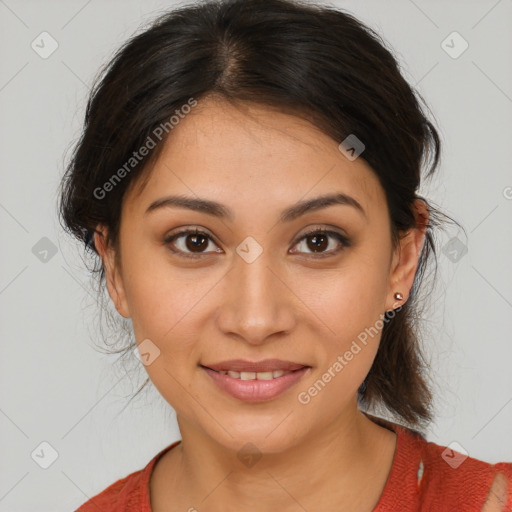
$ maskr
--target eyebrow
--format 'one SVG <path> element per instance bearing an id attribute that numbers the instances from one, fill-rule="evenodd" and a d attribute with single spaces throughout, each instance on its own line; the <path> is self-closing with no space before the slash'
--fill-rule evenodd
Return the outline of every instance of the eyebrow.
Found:
<path id="1" fill-rule="evenodd" d="M 212 200 L 175 195 L 166 196 L 152 202 L 146 210 L 144 215 L 162 208 L 176 207 L 188 209 L 232 221 L 234 217 L 233 213 L 229 208 L 222 204 Z M 363 207 L 355 198 L 343 193 L 335 193 L 317 197 L 312 199 L 300 201 L 282 211 L 280 217 L 280 222 L 290 222 L 307 213 L 329 207 L 335 205 L 343 205 L 350 206 L 357 210 L 361 215 L 367 219 L 367 214 Z"/>

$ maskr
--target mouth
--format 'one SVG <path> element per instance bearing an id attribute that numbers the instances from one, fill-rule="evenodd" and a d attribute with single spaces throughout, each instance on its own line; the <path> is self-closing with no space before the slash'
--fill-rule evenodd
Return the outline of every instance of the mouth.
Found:
<path id="1" fill-rule="evenodd" d="M 278 360 L 267 360 L 257 363 L 237 360 L 229 361 L 213 365 L 198 364 L 216 385 L 219 389 L 237 399 L 248 402 L 261 402 L 275 398 L 301 380 L 309 371 L 312 366 Z"/>
<path id="2" fill-rule="evenodd" d="M 254 380 L 263 380 L 267 381 L 282 377 L 282 376 L 305 369 L 311 367 L 307 366 L 302 366 L 294 370 L 287 370 L 277 369 L 266 371 L 245 371 L 223 370 L 215 370 L 212 368 L 206 366 L 200 365 L 202 367 L 213 371 L 222 375 L 227 375 L 232 378 L 241 380 L 245 381 Z"/>
<path id="3" fill-rule="evenodd" d="M 267 359 L 256 362 L 240 359 L 230 360 L 218 363 L 199 365 L 215 371 L 220 372 L 249 373 L 270 373 L 282 371 L 287 372 L 295 371 L 307 367 L 307 365 L 295 362 L 277 359 Z"/>

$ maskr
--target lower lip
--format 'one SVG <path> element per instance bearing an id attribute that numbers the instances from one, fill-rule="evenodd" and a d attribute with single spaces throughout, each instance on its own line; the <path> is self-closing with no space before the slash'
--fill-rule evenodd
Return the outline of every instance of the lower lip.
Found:
<path id="1" fill-rule="evenodd" d="M 235 398 L 248 402 L 259 402 L 269 400 L 275 398 L 298 382 L 310 369 L 310 367 L 305 367 L 299 370 L 293 371 L 282 376 L 271 380 L 246 380 L 236 379 L 205 367 L 201 367 L 210 377 L 216 383 L 219 388 Z"/>

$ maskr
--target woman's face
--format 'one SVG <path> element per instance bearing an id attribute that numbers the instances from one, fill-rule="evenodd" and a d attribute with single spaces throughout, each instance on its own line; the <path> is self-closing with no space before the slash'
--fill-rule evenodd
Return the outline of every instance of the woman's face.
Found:
<path id="1" fill-rule="evenodd" d="M 120 227 L 121 266 L 116 268 L 112 257 L 106 258 L 109 293 L 123 317 L 130 317 L 148 374 L 155 386 L 176 412 L 182 430 L 199 433 L 235 451 L 249 442 L 268 453 L 283 451 L 323 431 L 336 432 L 341 422 L 351 421 L 356 413 L 356 391 L 369 371 L 379 345 L 384 311 L 398 307 L 393 292 L 402 291 L 405 301 L 413 279 L 421 239 L 403 249 L 401 261 L 392 250 L 389 215 L 384 192 L 372 170 L 362 158 L 349 160 L 332 140 L 306 121 L 253 105 L 243 113 L 230 105 L 205 100 L 174 127 L 142 193 L 131 187 L 125 196 Z M 264 372 L 225 375 L 204 369 L 233 359 L 257 362 L 272 358 L 307 368 L 275 378 L 269 371 L 283 369 L 279 362 L 258 368 Z M 352 198 L 344 202 L 328 201 L 299 209 L 298 205 L 325 196 L 343 195 Z M 174 195 L 190 201 L 177 206 L 164 200 Z M 200 231 L 200 235 L 178 233 L 187 229 Z M 232 371 L 244 369 L 228 362 Z"/>

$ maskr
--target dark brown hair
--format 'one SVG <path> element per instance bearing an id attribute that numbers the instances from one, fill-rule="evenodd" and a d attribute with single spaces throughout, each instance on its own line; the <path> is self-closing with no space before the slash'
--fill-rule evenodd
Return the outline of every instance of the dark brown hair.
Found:
<path id="1" fill-rule="evenodd" d="M 392 51 L 378 34 L 348 13 L 331 7 L 290 0 L 220 0 L 190 4 L 161 15 L 147 28 L 127 41 L 101 71 L 88 99 L 84 127 L 62 181 L 59 209 L 63 227 L 83 242 L 97 263 L 93 271 L 98 273 L 100 286 L 106 274 L 93 242 L 93 234 L 98 224 L 108 226 L 108 242 L 119 251 L 118 239 L 122 201 L 128 186 L 147 182 L 151 167 L 172 129 L 155 142 L 155 133 L 188 103 L 213 96 L 240 106 L 245 102 L 253 102 L 307 119 L 339 143 L 352 133 L 366 145 L 362 156 L 374 171 L 384 189 L 389 210 L 393 248 L 407 230 L 416 227 L 412 205 L 417 196 L 423 167 L 429 167 L 425 177 L 431 178 L 439 164 L 441 144 L 439 135 L 422 108 L 425 102 L 403 77 Z M 426 201 L 430 216 L 425 241 L 409 300 L 392 317 L 386 317 L 379 349 L 370 371 L 358 391 L 359 403 L 365 407 L 383 407 L 409 425 L 418 426 L 432 419 L 432 397 L 418 333 L 420 310 L 417 293 L 432 253 L 437 267 L 433 228 L 451 219 Z M 156 146 L 127 171 L 126 163 L 151 138 Z M 116 171 L 124 167 L 121 179 L 112 180 Z M 131 352 L 134 343 L 118 351 Z M 102 193 L 109 182 L 107 198 Z"/>

